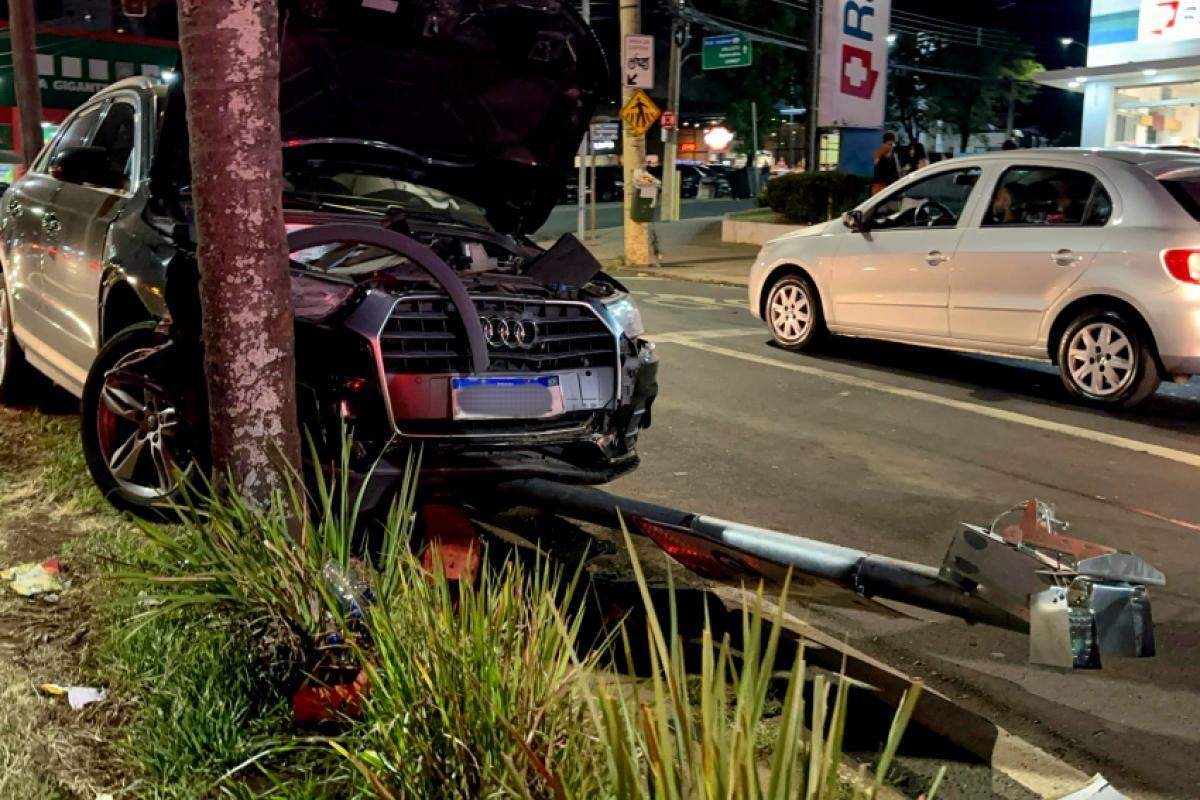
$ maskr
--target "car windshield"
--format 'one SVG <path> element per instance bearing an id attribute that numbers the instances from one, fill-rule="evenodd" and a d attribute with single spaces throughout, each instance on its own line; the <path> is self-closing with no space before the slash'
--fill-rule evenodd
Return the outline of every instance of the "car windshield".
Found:
<path id="1" fill-rule="evenodd" d="M 436 188 L 408 180 L 401 168 L 384 164 L 324 158 L 310 158 L 285 151 L 284 167 L 285 193 L 293 200 L 299 200 L 335 210 L 341 207 L 384 213 L 404 212 L 416 214 L 447 216 L 462 223 L 489 228 L 485 210 L 471 202 Z"/>

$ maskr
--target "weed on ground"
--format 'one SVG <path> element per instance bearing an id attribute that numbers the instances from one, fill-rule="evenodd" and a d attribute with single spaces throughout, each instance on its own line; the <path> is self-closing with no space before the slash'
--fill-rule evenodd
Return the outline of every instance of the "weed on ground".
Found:
<path id="1" fill-rule="evenodd" d="M 417 525 L 410 483 L 378 539 L 364 552 L 354 546 L 353 500 L 343 488 L 319 489 L 315 498 L 283 497 L 264 510 L 231 498 L 215 504 L 198 503 L 180 525 L 138 526 L 110 511 L 91 486 L 78 451 L 76 424 L 69 412 L 0 409 L 0 548 L 4 563 L 61 556 L 70 585 L 54 603 L 2 595 L 0 610 L 0 798 L 272 798 L 323 798 L 862 797 L 875 790 L 871 778 L 849 771 L 839 755 L 847 692 L 837 676 L 818 676 L 816 691 L 806 696 L 803 659 L 777 671 L 774 651 L 779 629 L 760 604 L 746 609 L 739 647 L 710 633 L 686 644 L 677 633 L 674 603 L 659 609 L 641 580 L 642 605 L 627 610 L 641 638 L 632 638 L 616 617 L 585 634 L 582 611 L 597 604 L 586 572 L 536 555 L 531 559 L 491 551 L 477 582 L 459 585 L 424 569 L 409 543 Z M 324 721 L 301 725 L 292 718 L 296 691 L 352 681 L 365 691 Z M 106 687 L 106 700 L 77 711 L 37 688 L 46 682 Z M 903 712 L 884 753 L 883 771 L 904 726 Z M 297 538 L 291 524 L 299 517 L 308 521 Z"/>

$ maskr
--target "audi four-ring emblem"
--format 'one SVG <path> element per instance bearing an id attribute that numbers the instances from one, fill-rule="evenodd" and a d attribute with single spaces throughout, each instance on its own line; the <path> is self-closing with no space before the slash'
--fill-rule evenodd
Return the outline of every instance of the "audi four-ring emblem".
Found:
<path id="1" fill-rule="evenodd" d="M 539 336 L 538 324 L 534 320 L 511 317 L 480 317 L 480 322 L 487 344 L 493 348 L 522 349 L 526 350 L 530 349 L 537 343 Z"/>

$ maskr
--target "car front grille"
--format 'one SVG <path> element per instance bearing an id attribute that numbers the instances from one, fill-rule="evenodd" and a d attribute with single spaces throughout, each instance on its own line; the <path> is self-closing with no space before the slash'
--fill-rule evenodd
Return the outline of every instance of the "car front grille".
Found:
<path id="1" fill-rule="evenodd" d="M 490 372 L 512 372 L 533 373 L 597 367 L 616 367 L 618 358 L 616 342 L 612 332 L 593 309 L 585 303 L 486 297 L 473 297 L 480 317 L 486 320 L 526 321 L 533 324 L 528 330 L 536 331 L 533 343 L 527 346 L 508 346 L 498 342 L 489 342 Z M 465 374 L 471 371 L 468 340 L 458 310 L 448 298 L 436 296 L 400 297 L 379 336 L 385 371 L 390 374 Z"/>

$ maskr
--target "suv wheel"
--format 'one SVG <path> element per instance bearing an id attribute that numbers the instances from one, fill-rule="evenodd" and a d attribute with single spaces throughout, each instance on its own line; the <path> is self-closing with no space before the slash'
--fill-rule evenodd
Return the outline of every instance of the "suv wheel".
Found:
<path id="1" fill-rule="evenodd" d="M 26 367 L 23 354 L 16 339 L 12 324 L 11 301 L 2 273 L 0 275 L 0 403 L 10 402 L 19 396 L 22 386 L 22 382 L 28 379 L 29 373 Z"/>
<path id="2" fill-rule="evenodd" d="M 115 507 L 152 520 L 171 519 L 171 504 L 180 498 L 180 481 L 196 469 L 176 392 L 166 366 L 171 361 L 170 342 L 155 330 L 155 322 L 137 324 L 117 334 L 101 349 L 87 377 L 82 400 L 82 443 L 87 466 L 98 488 Z"/>
<path id="3" fill-rule="evenodd" d="M 1059 343 L 1058 360 L 1061 377 L 1067 389 L 1071 394 L 1099 407 L 1112 408 L 1131 408 L 1153 396 L 1161 382 L 1149 335 L 1120 312 L 1114 310 L 1094 309 L 1083 313 L 1068 326 Z"/>
<path id="4" fill-rule="evenodd" d="M 823 315 L 818 294 L 814 285 L 808 278 L 796 275 L 787 275 L 777 281 L 770 289 L 765 307 L 765 315 L 771 334 L 778 345 L 786 349 L 798 351 L 806 349 L 813 345 L 825 331 Z"/>

